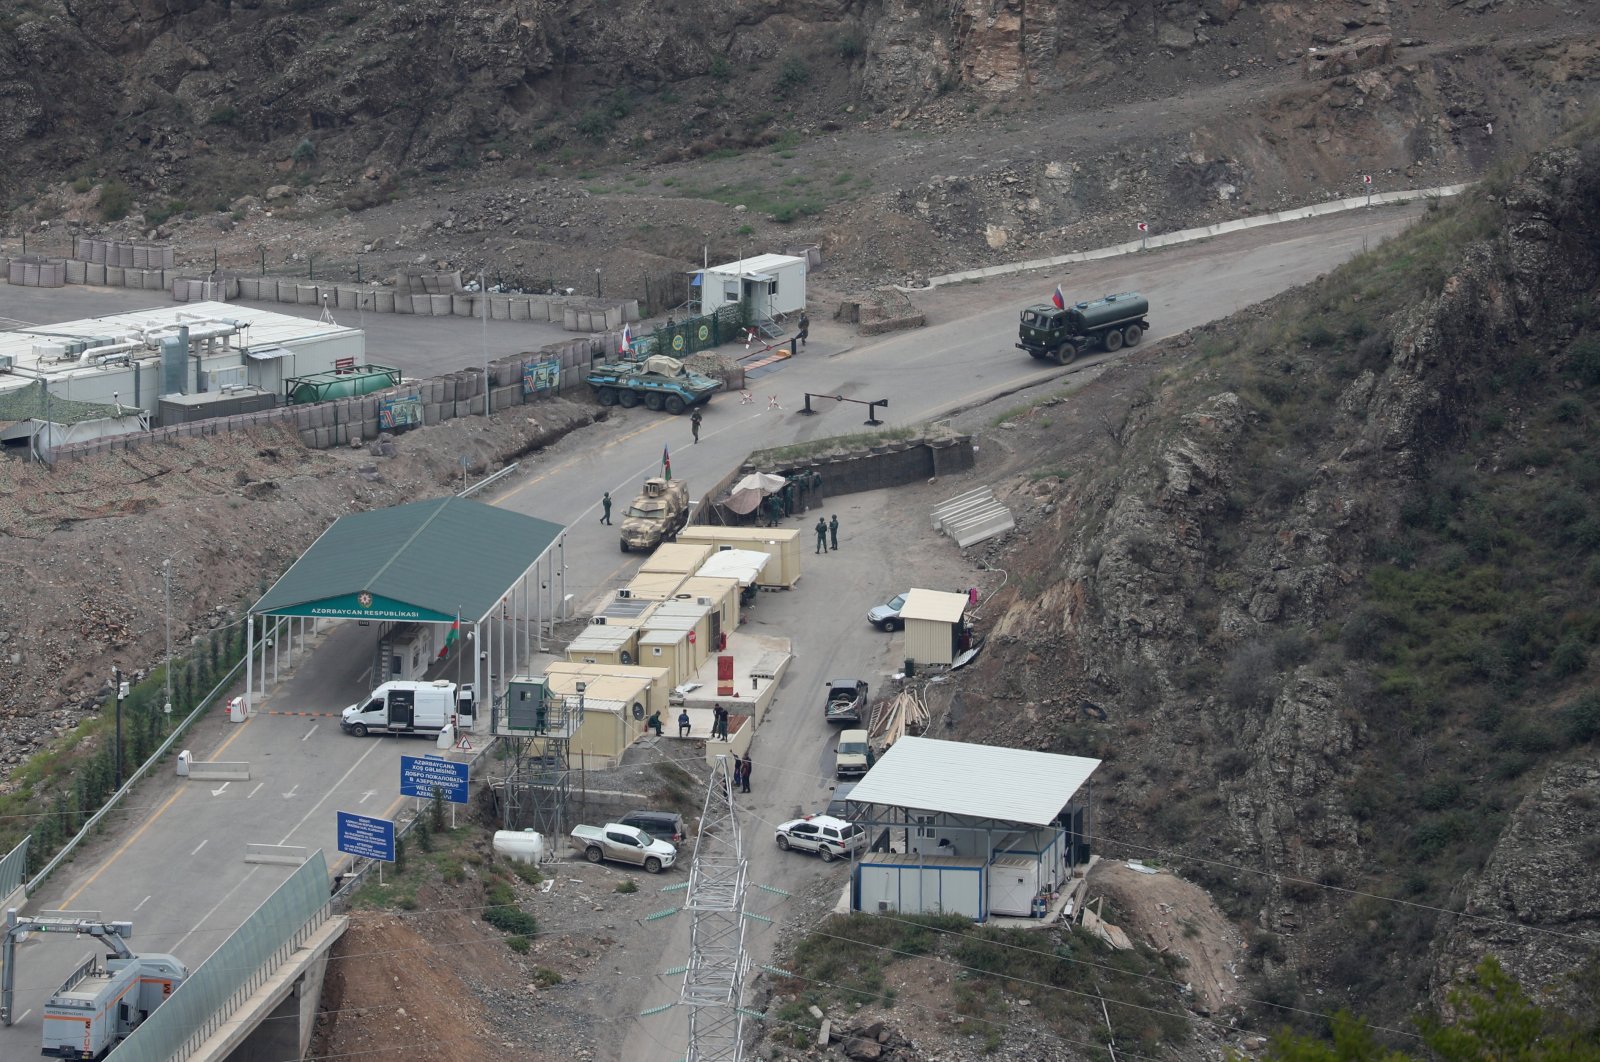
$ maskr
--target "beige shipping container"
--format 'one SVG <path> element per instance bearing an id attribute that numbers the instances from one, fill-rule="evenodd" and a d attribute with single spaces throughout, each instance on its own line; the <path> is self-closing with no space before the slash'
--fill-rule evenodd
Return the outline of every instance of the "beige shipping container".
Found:
<path id="1" fill-rule="evenodd" d="M 674 600 L 689 600 L 709 606 L 716 617 L 715 632 L 731 634 L 737 629 L 738 624 L 740 591 L 737 579 L 695 576 L 685 581 L 674 596 Z"/>
<path id="2" fill-rule="evenodd" d="M 647 694 L 646 706 L 647 714 L 660 712 L 664 725 L 669 721 L 670 698 L 672 686 L 668 669 L 659 667 L 647 667 L 597 663 L 558 662 L 548 665 L 546 676 L 568 676 L 586 681 L 609 676 L 638 679 L 646 684 Z"/>
<path id="3" fill-rule="evenodd" d="M 598 769 L 613 766 L 619 762 L 623 753 L 643 731 L 643 719 L 647 715 L 648 683 L 639 677 L 606 676 L 582 677 L 546 672 L 548 687 L 555 695 L 576 696 L 578 682 L 585 683 L 582 721 L 568 745 L 569 763 Z"/>
<path id="4" fill-rule="evenodd" d="M 636 663 L 638 654 L 637 643 L 638 627 L 601 625 L 591 623 L 570 642 L 566 650 L 566 660 L 577 663 L 628 665 Z"/>
<path id="5" fill-rule="evenodd" d="M 640 567 L 639 572 L 674 572 L 686 575 L 694 573 L 715 548 L 705 543 L 681 541 L 659 545 Z"/>
<path id="6" fill-rule="evenodd" d="M 659 602 L 649 599 L 635 598 L 630 590 L 625 587 L 615 592 L 591 617 L 591 623 L 596 625 L 641 627 Z"/>
<path id="7" fill-rule="evenodd" d="M 707 543 L 716 548 L 746 549 L 768 553 L 775 560 L 768 564 L 757 581 L 758 585 L 787 588 L 796 585 L 801 574 L 800 531 L 793 529 L 713 526 L 709 525 L 693 525 L 683 529 L 678 536 L 678 542 Z"/>
<path id="8" fill-rule="evenodd" d="M 714 611 L 709 605 L 703 605 L 691 600 L 669 600 L 661 603 L 652 615 L 649 625 L 642 629 L 642 634 L 660 630 L 682 630 L 688 634 L 688 654 L 690 673 L 697 672 L 714 648 L 715 626 Z"/>
<path id="9" fill-rule="evenodd" d="M 630 582 L 626 588 L 633 597 L 647 600 L 664 601 L 674 597 L 682 583 L 687 577 L 683 572 L 654 572 L 640 571 Z"/>
<path id="10" fill-rule="evenodd" d="M 687 639 L 688 631 L 684 629 L 654 629 L 640 632 L 639 639 L 640 664 L 644 667 L 667 668 L 669 688 L 673 688 L 689 680 L 694 674 L 694 670 L 690 665 L 689 643 Z"/>
<path id="11" fill-rule="evenodd" d="M 954 661 L 956 640 L 969 595 L 923 589 L 911 589 L 908 594 L 900 613 L 904 631 L 905 656 L 918 664 L 948 665 Z"/>

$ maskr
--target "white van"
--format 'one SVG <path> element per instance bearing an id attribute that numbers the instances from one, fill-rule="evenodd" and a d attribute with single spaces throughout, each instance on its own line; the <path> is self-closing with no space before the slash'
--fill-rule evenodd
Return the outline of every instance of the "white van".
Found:
<path id="1" fill-rule="evenodd" d="M 388 681 L 371 693 L 366 701 L 348 706 L 341 714 L 341 729 L 350 734 L 365 737 L 369 732 L 436 735 L 452 724 L 457 702 L 457 688 L 455 683 L 441 680 L 432 682 L 404 681 Z"/>

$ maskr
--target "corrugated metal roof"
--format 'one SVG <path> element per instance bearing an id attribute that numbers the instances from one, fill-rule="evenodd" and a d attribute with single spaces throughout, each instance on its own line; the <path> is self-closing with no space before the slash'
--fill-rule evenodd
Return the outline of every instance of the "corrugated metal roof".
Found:
<path id="1" fill-rule="evenodd" d="M 907 736 L 894 743 L 849 794 L 852 801 L 1034 825 L 1046 825 L 1058 815 L 1101 763 L 1096 759 Z"/>
<path id="2" fill-rule="evenodd" d="M 366 593 L 434 614 L 433 619 L 461 617 L 465 622 L 480 620 L 565 530 L 562 525 L 469 500 L 447 496 L 339 518 L 256 603 L 252 612 L 267 613 L 362 616 L 362 611 L 339 600 Z M 316 614 L 306 610 L 322 601 L 329 604 Z"/>
<path id="3" fill-rule="evenodd" d="M 902 620 L 928 620 L 950 623 L 959 621 L 968 604 L 969 595 L 923 589 L 912 589 L 908 593 L 900 613 Z"/>

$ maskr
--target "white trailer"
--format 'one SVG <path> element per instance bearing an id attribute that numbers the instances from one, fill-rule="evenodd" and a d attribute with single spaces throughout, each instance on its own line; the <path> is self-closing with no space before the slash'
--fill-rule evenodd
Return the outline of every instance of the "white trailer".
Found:
<path id="1" fill-rule="evenodd" d="M 700 314 L 709 314 L 728 304 L 749 299 L 753 319 L 759 321 L 802 312 L 806 305 L 807 258 L 775 254 L 763 254 L 706 268 L 697 275 L 700 294 Z"/>

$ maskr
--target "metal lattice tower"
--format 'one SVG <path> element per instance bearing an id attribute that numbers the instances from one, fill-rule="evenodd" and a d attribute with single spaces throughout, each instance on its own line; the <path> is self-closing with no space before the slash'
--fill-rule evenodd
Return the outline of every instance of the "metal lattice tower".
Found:
<path id="1" fill-rule="evenodd" d="M 572 737 L 582 725 L 584 701 L 581 691 L 576 697 L 550 694 L 541 683 L 513 678 L 506 693 L 491 706 L 491 732 L 509 743 L 513 760 L 507 779 L 503 824 L 506 829 L 532 828 L 550 838 L 560 838 L 565 832 L 566 806 L 570 790 L 569 746 Z M 518 696 L 524 688 L 533 694 L 532 699 Z"/>
<path id="2" fill-rule="evenodd" d="M 733 801 L 733 787 L 728 755 L 719 755 L 713 769 L 691 867 L 685 909 L 691 913 L 690 957 L 679 1002 L 689 1006 L 689 1038 L 686 1062 L 739 1062 L 743 1053 L 741 998 L 746 964 L 744 949 L 744 907 L 747 866 Z"/>

